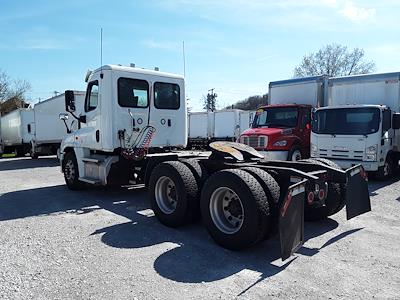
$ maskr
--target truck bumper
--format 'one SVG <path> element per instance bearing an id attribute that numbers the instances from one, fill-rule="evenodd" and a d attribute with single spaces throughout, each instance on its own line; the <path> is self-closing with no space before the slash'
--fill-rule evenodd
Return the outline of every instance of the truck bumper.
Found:
<path id="1" fill-rule="evenodd" d="M 270 160 L 277 160 L 286 161 L 288 156 L 288 151 L 258 151 L 259 153 L 263 155 L 265 159 Z"/>
<path id="2" fill-rule="evenodd" d="M 339 165 L 342 169 L 348 169 L 359 164 L 363 167 L 365 171 L 377 171 L 380 165 L 379 166 L 379 162 L 369 162 L 353 160 L 339 160 L 328 158 L 330 160 L 334 162 Z"/>

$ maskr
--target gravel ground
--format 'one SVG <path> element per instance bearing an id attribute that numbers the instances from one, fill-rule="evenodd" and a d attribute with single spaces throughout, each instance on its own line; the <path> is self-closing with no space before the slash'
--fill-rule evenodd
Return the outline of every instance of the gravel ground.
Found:
<path id="1" fill-rule="evenodd" d="M 201 224 L 197 223 L 178 230 L 167 228 L 158 223 L 149 208 L 143 188 L 97 188 L 79 192 L 69 191 L 66 187 L 56 158 L 27 159 L 0 159 L 0 299 L 220 299 L 272 299 L 279 298 L 336 299 L 341 298 L 364 299 L 374 298 L 399 299 L 400 291 L 400 183 L 399 178 L 388 183 L 369 182 L 373 211 L 346 222 L 344 210 L 324 222 L 305 224 L 306 243 L 290 260 L 283 262 L 279 259 L 279 240 L 273 239 L 241 252 L 232 252 L 215 245 Z"/>

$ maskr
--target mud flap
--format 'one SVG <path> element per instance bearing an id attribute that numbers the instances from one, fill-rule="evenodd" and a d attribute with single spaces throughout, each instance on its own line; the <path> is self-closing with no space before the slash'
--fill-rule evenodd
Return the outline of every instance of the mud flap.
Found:
<path id="1" fill-rule="evenodd" d="M 286 260 L 288 258 L 304 244 L 304 207 L 306 191 L 305 185 L 308 180 L 304 180 L 289 187 L 283 202 L 282 202 L 279 215 L 279 230 L 281 249 L 281 254 L 282 260 Z"/>
<path id="2" fill-rule="evenodd" d="M 347 177 L 348 175 L 346 190 L 346 210 L 347 220 L 348 220 L 364 213 L 371 211 L 371 206 L 367 179 L 366 174 L 362 166 L 358 165 L 346 170 Z"/>

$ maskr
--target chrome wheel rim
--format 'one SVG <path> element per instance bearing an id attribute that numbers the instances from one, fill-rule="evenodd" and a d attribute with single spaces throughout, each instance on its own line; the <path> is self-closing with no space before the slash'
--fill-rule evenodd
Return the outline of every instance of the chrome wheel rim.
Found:
<path id="1" fill-rule="evenodd" d="M 295 150 L 292 155 L 291 160 L 293 161 L 297 161 L 301 159 L 302 157 L 301 158 L 301 154 L 300 150 Z"/>
<path id="2" fill-rule="evenodd" d="M 157 181 L 155 187 L 155 199 L 158 206 L 163 213 L 168 214 L 173 213 L 176 209 L 178 201 L 178 198 L 175 184 L 170 178 L 166 176 L 161 176 Z"/>
<path id="3" fill-rule="evenodd" d="M 243 225 L 244 219 L 244 210 L 242 202 L 240 198 L 234 191 L 229 188 L 225 187 L 220 187 L 213 192 L 210 199 L 209 209 L 212 220 L 216 227 L 222 232 L 229 234 L 233 234 L 239 231 Z"/>

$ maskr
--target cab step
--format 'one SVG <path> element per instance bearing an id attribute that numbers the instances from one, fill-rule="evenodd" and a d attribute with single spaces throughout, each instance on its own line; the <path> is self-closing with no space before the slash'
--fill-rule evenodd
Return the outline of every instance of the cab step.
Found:
<path id="1" fill-rule="evenodd" d="M 84 182 L 87 183 L 94 185 L 100 185 L 101 183 L 101 181 L 99 179 L 86 177 L 80 177 L 79 180 Z"/>

